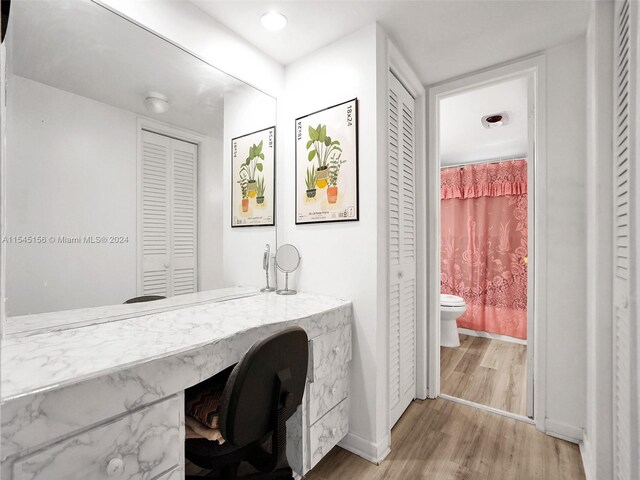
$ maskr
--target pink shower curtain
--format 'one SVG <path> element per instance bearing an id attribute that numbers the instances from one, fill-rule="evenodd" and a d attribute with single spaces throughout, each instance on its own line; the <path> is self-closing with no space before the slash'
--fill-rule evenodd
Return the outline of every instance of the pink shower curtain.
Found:
<path id="1" fill-rule="evenodd" d="M 527 229 L 527 160 L 517 160 L 505 162 L 442 169 L 441 177 L 441 292 L 464 297 L 468 307 L 466 313 L 457 320 L 458 327 L 527 339 L 527 264 L 528 260 Z"/>

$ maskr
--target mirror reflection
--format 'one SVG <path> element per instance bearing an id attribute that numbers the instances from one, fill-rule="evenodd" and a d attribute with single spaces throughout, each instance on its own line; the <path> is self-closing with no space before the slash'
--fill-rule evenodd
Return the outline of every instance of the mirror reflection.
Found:
<path id="1" fill-rule="evenodd" d="M 229 263 L 246 229 L 231 230 L 231 139 L 275 125 L 275 100 L 95 3 L 75 0 L 14 2 L 12 26 L 7 35 L 7 238 L 7 314 L 16 320 L 25 315 L 119 304 L 145 297 L 172 297 L 237 285 L 243 278 L 236 272 L 250 273 L 254 286 L 263 286 L 262 251 L 266 243 L 276 247 L 275 226 L 253 227 L 245 235 L 254 250 L 242 245 L 245 263 L 234 269 Z"/>

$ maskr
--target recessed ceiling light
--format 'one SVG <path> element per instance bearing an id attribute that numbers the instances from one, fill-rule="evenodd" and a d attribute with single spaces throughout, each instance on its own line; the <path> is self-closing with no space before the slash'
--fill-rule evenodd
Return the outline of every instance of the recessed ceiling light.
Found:
<path id="1" fill-rule="evenodd" d="M 283 14 L 276 12 L 268 12 L 261 17 L 261 22 L 264 28 L 271 31 L 278 31 L 283 29 L 287 24 L 287 18 Z"/>
<path id="2" fill-rule="evenodd" d="M 484 127 L 489 129 L 494 128 L 500 127 L 506 125 L 509 121 L 509 117 L 507 112 L 503 112 L 489 115 L 487 115 L 481 118 L 481 122 Z"/>

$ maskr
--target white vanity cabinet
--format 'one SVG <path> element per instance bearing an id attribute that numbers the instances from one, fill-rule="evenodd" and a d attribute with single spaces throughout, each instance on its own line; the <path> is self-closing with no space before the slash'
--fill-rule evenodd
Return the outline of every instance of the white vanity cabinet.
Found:
<path id="1" fill-rule="evenodd" d="M 288 297 L 267 294 L 216 303 L 187 307 L 142 317 L 29 336 L 9 337 L 2 340 L 1 471 L 1 480 L 182 480 L 184 476 L 184 390 L 212 376 L 239 361 L 255 341 L 291 326 L 303 327 L 310 338 L 308 379 L 302 405 L 288 422 L 288 455 L 291 466 L 298 475 L 304 475 L 347 434 L 349 419 L 349 365 L 352 353 L 351 340 L 352 307 L 350 302 L 334 298 L 305 294 Z"/>
<path id="2" fill-rule="evenodd" d="M 349 368 L 352 354 L 351 323 L 343 323 L 325 334 L 309 339 L 309 361 L 308 380 L 302 406 L 288 424 L 289 429 L 302 428 L 301 434 L 289 435 L 288 450 L 289 460 L 295 472 L 305 474 L 311 469 L 341 440 L 347 435 L 349 423 Z"/>
<path id="3" fill-rule="evenodd" d="M 145 407 L 103 425 L 96 426 L 17 460 L 13 465 L 13 480 L 45 480 L 56 479 L 77 480 L 107 480 L 114 478 L 125 480 L 152 479 L 177 469 L 181 463 L 181 413 L 183 406 L 182 397 L 175 395 L 156 404 Z"/>

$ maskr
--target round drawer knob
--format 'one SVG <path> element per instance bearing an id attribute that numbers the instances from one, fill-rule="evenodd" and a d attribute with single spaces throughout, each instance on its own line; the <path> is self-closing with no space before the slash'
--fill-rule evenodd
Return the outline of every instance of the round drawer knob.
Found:
<path id="1" fill-rule="evenodd" d="M 331 387 L 331 395 L 335 395 L 337 391 L 337 387 L 333 387 L 332 389 Z"/>
<path id="2" fill-rule="evenodd" d="M 124 471 L 124 462 L 119 456 L 114 458 L 110 459 L 107 465 L 106 471 L 108 476 L 113 477 L 121 475 Z"/>
<path id="3" fill-rule="evenodd" d="M 336 346 L 333 350 L 335 354 L 338 354 L 340 351 L 341 350 L 339 346 Z"/>
<path id="4" fill-rule="evenodd" d="M 331 431 L 331 437 L 335 437 L 337 434 L 337 428 L 332 428 Z"/>

